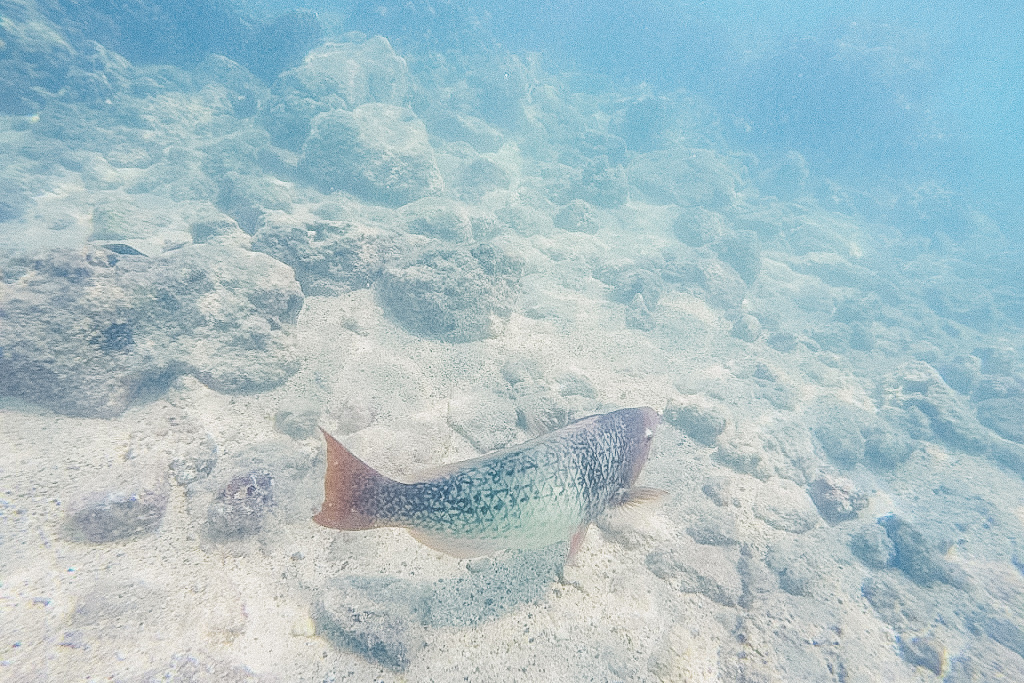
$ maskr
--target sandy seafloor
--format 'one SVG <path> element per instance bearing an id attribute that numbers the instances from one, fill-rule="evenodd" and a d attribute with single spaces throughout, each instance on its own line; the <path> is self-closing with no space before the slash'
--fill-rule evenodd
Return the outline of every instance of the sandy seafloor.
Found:
<path id="1" fill-rule="evenodd" d="M 464 103 L 458 113 L 475 126 L 477 146 L 448 137 L 433 110 L 421 139 L 390 141 L 400 159 L 434 160 L 419 193 L 443 198 L 453 219 L 417 238 L 416 210 L 365 188 L 324 193 L 323 178 L 301 164 L 311 147 L 285 152 L 256 134 L 265 123 L 232 109 L 232 88 L 207 75 L 137 69 L 108 56 L 99 72 L 124 78 L 124 96 L 102 106 L 51 93 L 34 111 L 0 119 L 4 181 L 23 197 L 0 226 L 6 260 L 0 311 L 34 283 L 68 273 L 45 268 L 46 250 L 128 243 L 146 255 L 117 257 L 148 268 L 192 241 L 246 252 L 272 221 L 355 234 L 361 229 L 395 240 L 363 281 L 321 274 L 304 281 L 301 313 L 272 332 L 284 372 L 252 391 L 213 390 L 212 365 L 261 366 L 260 351 L 201 337 L 171 363 L 166 388 L 148 393 L 129 377 L 117 375 L 118 356 L 146 343 L 158 323 L 141 321 L 132 343 L 103 347 L 111 366 L 81 368 L 89 380 L 30 373 L 0 405 L 0 681 L 622 680 L 627 681 L 1024 681 L 1024 457 L 1013 422 L 1024 404 L 1019 360 L 1021 291 L 1007 241 L 981 216 L 964 236 L 908 236 L 824 203 L 798 182 L 783 193 L 750 180 L 751 157 L 711 148 L 685 120 L 657 153 L 602 157 L 621 199 L 600 205 L 600 192 L 572 189 L 589 163 L 564 132 L 568 119 L 610 135 L 617 100 L 575 96 L 556 78 L 530 67 L 522 93 L 502 96 L 524 119 L 503 133 Z M 670 493 L 661 507 L 603 517 L 559 580 L 563 547 L 468 561 L 444 557 L 396 529 L 338 533 L 311 523 L 322 497 L 323 443 L 312 427 L 318 423 L 378 470 L 397 476 L 519 442 L 581 415 L 644 404 L 666 413 L 641 483 Z M 483 241 L 516 262 L 514 282 L 461 340 L 425 332 L 383 303 L 377 276 L 426 244 L 466 250 Z M 275 483 L 258 529 L 213 534 L 208 508 L 232 475 L 267 471 Z M 384 59 L 409 91 L 446 92 L 378 43 L 346 67 L 349 85 Z M 103 495 L 144 496 L 163 491 L 157 522 L 104 521 Z M 220 172 L 268 180 L 243 211 L 226 199 Z M 105 381 L 140 392 L 124 405 L 67 402 L 60 394 L 104 390 Z M 820 480 L 850 506 L 846 519 L 826 520 L 810 496 Z M 4 352 L 49 342 L 46 329 L 4 325 Z M 480 158 L 501 169 L 506 186 L 477 188 L 465 169 Z M 203 455 L 216 461 L 192 483 L 175 480 L 170 464 Z M 75 116 L 112 134 L 85 141 L 65 140 L 67 120 Z M 96 506 L 106 539 L 86 538 L 74 514 Z M 206 163 L 224 139 L 240 140 L 238 165 Z M 234 302 L 228 279 L 215 298 L 198 305 L 213 319 Z M 585 225 L 556 218 L 571 197 L 590 217 Z M 49 305 L 96 312 L 87 296 Z M 367 251 L 348 247 L 315 258 L 342 260 Z M 483 216 L 484 234 L 463 230 L 466 215 Z M 127 213 L 122 226 L 110 228 L 111 202 Z M 424 101 L 389 90 L 392 106 Z M 355 110 L 350 89 L 332 107 Z M 276 95 L 255 88 L 263 108 Z"/>

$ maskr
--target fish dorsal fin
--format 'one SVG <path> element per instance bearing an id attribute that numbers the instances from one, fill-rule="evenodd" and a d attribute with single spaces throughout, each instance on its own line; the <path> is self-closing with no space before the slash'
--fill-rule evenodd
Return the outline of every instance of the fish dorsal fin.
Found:
<path id="1" fill-rule="evenodd" d="M 429 466 L 411 475 L 403 478 L 404 483 L 418 483 L 449 476 L 460 471 L 485 465 L 492 461 L 510 457 L 514 457 L 515 453 L 527 452 L 549 439 L 553 434 L 562 433 L 570 428 L 579 429 L 584 428 L 586 423 L 593 421 L 602 416 L 596 415 L 579 419 L 553 432 L 535 437 L 525 442 L 486 453 L 470 459 L 455 462 Z"/>
<path id="2" fill-rule="evenodd" d="M 635 508 L 663 503 L 669 494 L 667 491 L 655 488 L 639 486 L 634 486 L 622 492 L 619 497 L 612 505 L 617 508 Z"/>
<path id="3" fill-rule="evenodd" d="M 506 547 L 499 539 L 484 539 L 456 538 L 446 535 L 423 530 L 410 528 L 409 532 L 415 540 L 437 551 L 459 559 L 465 559 L 495 554 Z"/>
<path id="4" fill-rule="evenodd" d="M 407 483 L 419 483 L 449 476 L 458 472 L 486 464 L 507 454 L 508 450 L 499 450 L 469 459 L 450 463 L 431 465 L 417 471 L 413 475 L 402 478 Z"/>

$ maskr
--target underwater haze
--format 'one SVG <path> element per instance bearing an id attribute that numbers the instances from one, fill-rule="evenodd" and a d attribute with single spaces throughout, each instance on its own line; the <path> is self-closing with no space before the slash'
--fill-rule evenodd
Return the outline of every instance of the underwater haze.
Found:
<path id="1" fill-rule="evenodd" d="M 236 682 L 333 681 L 874 681 L 1024 681 L 1024 278 L 1022 270 L 1024 21 L 1011 3 L 766 3 L 407 0 L 0 0 L 0 681 Z"/>
<path id="2" fill-rule="evenodd" d="M 963 213 L 980 207 L 1012 226 L 1021 212 L 1024 174 L 1020 160 L 1024 154 L 1024 44 L 1024 21 L 1013 2 L 971 3 L 930 1 L 906 3 L 856 2 L 839 5 L 819 2 L 595 2 L 583 6 L 569 2 L 506 2 L 480 6 L 493 17 L 493 33 L 515 49 L 539 52 L 548 60 L 600 79 L 609 77 L 650 85 L 652 94 L 694 93 L 721 118 L 722 133 L 730 142 L 768 158 L 799 151 L 814 172 L 852 184 L 865 194 L 861 211 L 882 212 L 888 220 L 903 220 L 920 230 L 958 233 L 967 229 Z M 892 213 L 882 195 L 918 191 L 934 182 L 931 194 Z"/>

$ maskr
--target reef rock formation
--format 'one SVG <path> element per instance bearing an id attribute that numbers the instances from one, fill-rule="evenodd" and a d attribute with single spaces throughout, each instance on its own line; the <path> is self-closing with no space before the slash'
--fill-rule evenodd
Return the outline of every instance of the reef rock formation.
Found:
<path id="1" fill-rule="evenodd" d="M 281 74 L 273 85 L 273 96 L 261 118 L 276 144 L 298 152 L 310 131 L 311 120 L 318 114 L 336 109 L 352 109 L 367 103 L 376 102 L 399 106 L 406 104 L 410 84 L 407 63 L 393 51 L 385 37 L 377 36 L 362 43 L 326 43 L 310 52 L 300 65 Z"/>
<path id="2" fill-rule="evenodd" d="M 385 269 L 379 282 L 378 297 L 386 309 L 410 332 L 426 337 L 452 342 L 474 341 L 489 337 L 493 330 L 494 318 L 508 315 L 522 275 L 522 264 L 492 245 L 484 243 L 469 249 L 462 247 L 435 247 L 426 249 L 414 259 Z"/>
<path id="3" fill-rule="evenodd" d="M 229 392 L 261 390 L 279 384 L 298 369 L 289 334 L 304 301 L 291 269 L 267 256 L 233 247 L 208 244 L 188 246 L 153 258 L 116 254 L 108 250 L 52 251 L 40 257 L 4 265 L 0 293 L 0 395 L 14 396 L 72 415 L 108 417 L 121 413 L 138 393 L 158 389 L 181 374 L 191 374 L 213 389 Z"/>
<path id="4" fill-rule="evenodd" d="M 303 155 L 299 163 L 300 170 L 323 191 L 347 190 L 366 200 L 385 205 L 400 206 L 420 198 L 437 193 L 442 189 L 442 180 L 424 125 L 410 109 L 377 103 L 363 104 L 352 111 L 339 109 L 319 114 L 313 119 L 311 132 L 303 147 Z"/>

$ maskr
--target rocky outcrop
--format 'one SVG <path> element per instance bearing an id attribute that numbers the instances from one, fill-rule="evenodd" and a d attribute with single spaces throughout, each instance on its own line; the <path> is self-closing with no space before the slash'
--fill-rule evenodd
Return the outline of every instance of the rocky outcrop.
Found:
<path id="1" fill-rule="evenodd" d="M 424 125 L 409 109 L 387 104 L 373 103 L 361 105 L 352 111 L 338 109 L 318 114 L 312 121 L 310 134 L 303 147 L 299 167 L 303 174 L 324 192 L 345 190 L 371 202 L 394 206 L 399 206 L 441 191 L 442 181 Z"/>
<path id="2" fill-rule="evenodd" d="M 210 244 L 189 246 L 152 258 L 116 254 L 108 250 L 52 251 L 40 257 L 8 263 L 0 290 L 0 317 L 7 323 L 0 327 L 0 394 L 13 396 L 73 415 L 108 417 L 121 413 L 138 394 L 158 390 L 179 375 L 191 374 L 213 389 L 228 392 L 254 391 L 275 386 L 299 369 L 289 334 L 304 300 L 290 268 L 266 256 L 237 248 Z"/>
<path id="3" fill-rule="evenodd" d="M 471 248 L 457 247 L 429 247 L 405 262 L 386 268 L 378 284 L 378 298 L 391 315 L 406 329 L 421 336 L 452 342 L 465 342 L 487 338 L 493 331 L 495 319 L 509 315 L 522 273 L 522 264 L 491 244 L 481 244 Z"/>

